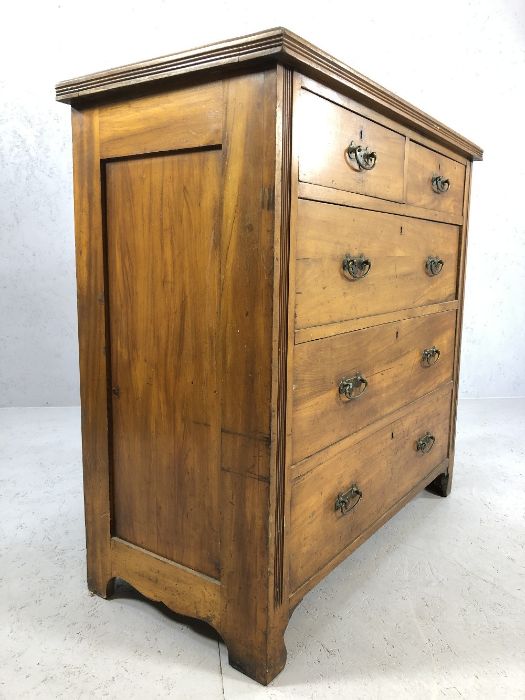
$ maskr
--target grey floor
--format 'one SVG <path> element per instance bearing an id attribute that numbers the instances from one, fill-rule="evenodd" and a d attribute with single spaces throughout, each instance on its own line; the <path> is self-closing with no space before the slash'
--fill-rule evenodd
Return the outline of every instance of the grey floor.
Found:
<path id="1" fill-rule="evenodd" d="M 525 698 L 524 483 L 525 457 L 525 399 L 465 401 L 460 403 L 454 493 L 446 500 L 423 492 L 305 598 L 293 615 L 286 634 L 289 661 L 283 672 L 266 690 L 229 667 L 225 648 L 209 628 L 183 619 L 144 599 L 123 583 L 113 600 L 107 601 L 88 595 L 85 585 L 83 515 L 78 408 L 0 409 L 0 698 L 16 698 L 260 698 Z"/>

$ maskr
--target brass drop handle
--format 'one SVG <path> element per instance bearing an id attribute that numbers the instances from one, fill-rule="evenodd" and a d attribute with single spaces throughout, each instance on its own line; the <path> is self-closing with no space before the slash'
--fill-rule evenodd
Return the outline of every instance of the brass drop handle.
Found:
<path id="1" fill-rule="evenodd" d="M 368 385 L 368 381 L 359 372 L 357 374 L 349 378 L 343 378 L 339 384 L 339 395 L 342 400 L 347 401 L 359 398 L 365 391 Z"/>
<path id="2" fill-rule="evenodd" d="M 436 256 L 428 256 L 426 261 L 425 266 L 426 271 L 429 276 L 435 276 L 439 274 L 442 270 L 444 265 L 444 261 L 440 258 Z"/>
<path id="3" fill-rule="evenodd" d="M 448 191 L 450 187 L 450 180 L 440 175 L 433 175 L 431 181 L 433 191 L 437 194 L 442 194 Z"/>
<path id="4" fill-rule="evenodd" d="M 352 140 L 347 149 L 347 153 L 350 160 L 355 161 L 358 166 L 359 170 L 372 170 L 376 164 L 377 158 L 376 152 L 370 150 L 367 145 L 365 148 L 357 144 Z"/>
<path id="5" fill-rule="evenodd" d="M 346 278 L 351 280 L 362 279 L 368 274 L 371 268 L 371 260 L 362 254 L 355 256 L 346 253 L 342 261 L 342 271 Z"/>
<path id="6" fill-rule="evenodd" d="M 422 353 L 422 365 L 425 367 L 429 367 L 435 364 L 439 360 L 440 356 L 440 350 L 434 346 L 430 348 L 424 349 Z"/>
<path id="7" fill-rule="evenodd" d="M 361 491 L 355 483 L 345 492 L 339 493 L 335 501 L 335 511 L 340 511 L 343 516 L 357 506 L 363 495 Z"/>
<path id="8" fill-rule="evenodd" d="M 424 454 L 429 453 L 432 449 L 436 441 L 435 437 L 431 433 L 427 432 L 416 441 L 416 450 Z"/>

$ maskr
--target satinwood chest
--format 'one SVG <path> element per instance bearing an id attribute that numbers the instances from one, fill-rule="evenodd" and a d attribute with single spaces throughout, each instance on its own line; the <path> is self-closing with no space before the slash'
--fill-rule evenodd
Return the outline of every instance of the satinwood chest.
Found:
<path id="1" fill-rule="evenodd" d="M 265 685 L 285 666 L 283 635 L 290 615 L 305 593 L 424 487 L 446 496 L 451 487 L 471 164 L 483 155 L 477 146 L 285 29 L 277 29 L 60 83 L 56 99 L 72 105 L 76 242 L 88 584 L 91 591 L 107 597 L 117 576 L 181 614 L 206 620 L 225 639 L 231 664 Z"/>

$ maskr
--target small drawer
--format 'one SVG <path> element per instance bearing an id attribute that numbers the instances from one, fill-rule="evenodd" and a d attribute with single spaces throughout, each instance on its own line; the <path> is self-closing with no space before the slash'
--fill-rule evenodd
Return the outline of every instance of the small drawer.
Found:
<path id="1" fill-rule="evenodd" d="M 404 180 L 405 136 L 400 134 L 358 114 L 303 89 L 300 96 L 297 117 L 299 121 L 299 177 L 301 181 L 389 200 L 401 202 L 404 196 Z"/>
<path id="2" fill-rule="evenodd" d="M 414 142 L 410 142 L 409 148 L 407 184 L 407 203 L 413 205 L 442 212 L 459 217 L 462 216 L 465 180 L 465 166 L 462 164 Z"/>
<path id="3" fill-rule="evenodd" d="M 411 412 L 388 426 L 377 431 L 360 442 L 337 453 L 296 480 L 292 485 L 290 535 L 291 591 L 295 590 L 328 563 L 407 494 L 447 458 L 451 396 L 450 391 L 440 391 L 416 402 Z"/>
<path id="4" fill-rule="evenodd" d="M 410 218 L 300 199 L 298 206 L 296 261 L 296 328 L 300 329 L 436 303 L 455 299 L 457 291 L 457 270 L 459 235 L 459 227 Z M 431 264 L 428 258 L 443 262 Z"/>
<path id="5" fill-rule="evenodd" d="M 385 415 L 432 391 L 452 379 L 453 369 L 456 311 L 449 311 L 381 325 L 296 345 L 294 351 L 292 432 L 293 464 L 357 431 Z"/>

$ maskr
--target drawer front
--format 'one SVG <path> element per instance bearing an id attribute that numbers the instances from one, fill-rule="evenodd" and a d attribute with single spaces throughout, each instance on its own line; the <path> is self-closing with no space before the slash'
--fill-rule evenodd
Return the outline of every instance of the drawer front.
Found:
<path id="1" fill-rule="evenodd" d="M 304 200 L 300 200 L 298 209 L 296 277 L 296 329 L 304 328 L 456 299 L 457 290 L 457 270 L 459 234 L 459 227 L 399 216 Z M 370 261 L 370 268 L 365 277 L 358 276 L 367 269 L 354 268 L 358 278 L 351 277 L 352 269 L 343 269 L 344 260 L 359 259 L 360 255 Z M 437 257 L 444 262 L 439 274 L 431 275 L 426 263 L 429 257 Z"/>
<path id="2" fill-rule="evenodd" d="M 294 350 L 292 437 L 293 464 L 372 423 L 379 418 L 420 397 L 452 379 L 453 369 L 456 311 L 450 311 L 382 325 L 300 344 Z M 362 378 L 351 382 L 352 388 L 348 382 L 357 376 Z M 436 352 L 424 353 L 436 347 Z"/>
<path id="3" fill-rule="evenodd" d="M 404 187 L 405 136 L 361 116 L 312 93 L 302 89 L 297 112 L 299 123 L 299 177 L 301 181 L 394 201 L 403 201 Z M 348 149 L 352 142 L 357 146 L 366 147 L 375 154 L 375 162 L 370 170 L 371 160 L 358 154 L 349 155 Z"/>
<path id="4" fill-rule="evenodd" d="M 458 217 L 462 216 L 465 180 L 465 166 L 455 161 L 416 143 L 410 141 L 409 150 L 407 184 L 407 203 L 429 209 L 445 212 Z M 442 179 L 434 181 L 434 178 Z"/>
<path id="5" fill-rule="evenodd" d="M 291 591 L 295 590 L 331 560 L 401 499 L 447 458 L 451 391 L 442 391 L 419 400 L 409 414 L 358 443 L 330 457 L 320 465 L 297 480 L 292 486 L 290 539 Z M 347 505 L 340 503 L 347 512 L 335 509 L 339 493 L 346 497 Z M 435 443 L 429 437 L 419 445 L 424 449 L 432 448 L 427 452 L 417 449 L 417 441 L 428 433 L 435 438 Z M 354 485 L 363 496 L 351 490 Z"/>

